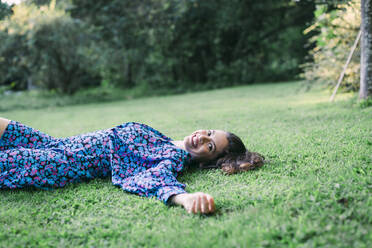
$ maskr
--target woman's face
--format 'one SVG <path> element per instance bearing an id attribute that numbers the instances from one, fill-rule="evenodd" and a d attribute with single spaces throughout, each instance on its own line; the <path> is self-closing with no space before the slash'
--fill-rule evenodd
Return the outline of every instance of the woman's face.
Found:
<path id="1" fill-rule="evenodd" d="M 199 162 L 204 162 L 209 161 L 214 159 L 222 152 L 226 149 L 228 145 L 227 134 L 225 131 L 219 130 L 197 130 L 190 135 L 185 137 L 183 143 L 184 141 L 184 146 L 186 150 L 190 153 L 193 159 Z"/>

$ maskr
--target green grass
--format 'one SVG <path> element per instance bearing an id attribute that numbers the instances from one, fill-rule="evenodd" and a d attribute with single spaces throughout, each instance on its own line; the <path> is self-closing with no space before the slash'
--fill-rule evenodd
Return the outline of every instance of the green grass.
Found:
<path id="1" fill-rule="evenodd" d="M 372 107 L 360 108 L 353 95 L 339 94 L 333 104 L 328 103 L 329 94 L 321 91 L 306 93 L 299 91 L 299 83 L 283 83 L 240 87 L 182 95 L 139 99 L 108 103 L 46 108 L 34 110 L 0 112 L 0 116 L 20 121 L 52 135 L 62 137 L 111 127 L 127 121 L 138 121 L 148 124 L 174 139 L 180 139 L 199 128 L 228 130 L 240 135 L 249 149 L 264 154 L 271 162 L 259 170 L 227 177 L 220 171 L 187 171 L 178 180 L 186 184 L 189 192 L 203 191 L 214 196 L 217 208 L 216 214 L 209 216 L 190 215 L 182 207 L 169 207 L 154 199 L 143 198 L 127 193 L 111 185 L 110 178 L 72 185 L 52 191 L 30 190 L 0 191 L 0 247 L 102 247 L 106 246 L 115 247 L 372 247 L 372 170 Z"/>

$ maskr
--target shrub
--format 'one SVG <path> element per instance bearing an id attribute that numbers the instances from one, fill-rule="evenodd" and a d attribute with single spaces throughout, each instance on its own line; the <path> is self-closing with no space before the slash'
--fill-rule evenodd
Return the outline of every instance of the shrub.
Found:
<path id="1" fill-rule="evenodd" d="M 332 88 L 336 84 L 342 70 L 360 28 L 360 0 L 354 0 L 347 3 L 339 4 L 336 9 L 329 11 L 328 5 L 318 5 L 315 14 L 315 23 L 304 32 L 316 30 L 319 32 L 309 41 L 315 43 L 315 47 L 311 50 L 310 55 L 314 60 L 303 65 L 304 71 L 303 75 L 311 84 L 320 83 Z M 358 49 L 354 54 L 345 74 L 341 87 L 347 91 L 357 91 L 359 87 L 360 67 L 360 52 Z"/>
<path id="2" fill-rule="evenodd" d="M 100 80 L 99 76 L 92 70 L 94 61 L 90 60 L 87 53 L 87 47 L 94 46 L 94 29 L 78 19 L 71 18 L 65 11 L 56 9 L 53 5 L 45 6 L 39 8 L 31 4 L 20 4 L 13 8 L 14 14 L 9 18 L 2 22 L 0 29 L 5 39 L 4 45 L 0 50 L 0 58 L 7 61 L 8 66 L 3 67 L 2 71 L 8 71 L 7 79 L 15 76 L 15 72 L 19 73 L 30 80 L 35 84 L 47 89 L 55 90 L 62 93 L 72 94 L 79 89 L 87 86 L 99 84 Z"/>

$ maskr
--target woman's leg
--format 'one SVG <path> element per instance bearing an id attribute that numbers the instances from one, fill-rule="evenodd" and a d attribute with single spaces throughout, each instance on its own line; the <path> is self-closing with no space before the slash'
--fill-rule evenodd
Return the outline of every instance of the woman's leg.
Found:
<path id="1" fill-rule="evenodd" d="M 86 172 L 85 168 L 81 164 L 77 162 L 71 156 L 66 156 L 63 150 L 55 149 L 36 149 L 21 148 L 17 149 L 0 151 L 0 189 L 5 189 L 22 188 L 26 186 L 32 186 L 44 189 L 48 189 L 65 186 L 68 183 L 78 182 L 85 178 Z"/>
<path id="2" fill-rule="evenodd" d="M 0 117 L 0 140 L 1 138 L 1 137 L 6 129 L 10 121 L 10 120 L 5 119 Z"/>
<path id="3" fill-rule="evenodd" d="M 54 141 L 58 140 L 53 137 L 32 128 L 20 123 L 15 121 L 11 121 L 4 119 L 0 119 L 0 124 L 2 132 L 2 136 L 0 138 L 0 151 L 19 148 L 21 147 L 28 148 L 42 148 L 48 146 L 52 142 L 56 142 Z"/>

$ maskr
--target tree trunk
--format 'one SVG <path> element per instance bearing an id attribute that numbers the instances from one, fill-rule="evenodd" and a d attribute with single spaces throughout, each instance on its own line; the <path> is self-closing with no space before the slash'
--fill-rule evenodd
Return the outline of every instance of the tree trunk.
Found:
<path id="1" fill-rule="evenodd" d="M 371 91 L 372 85 L 372 7 L 371 0 L 361 0 L 361 15 L 362 19 L 361 28 L 362 32 L 361 47 L 361 71 L 360 84 L 359 99 L 366 99 Z"/>

